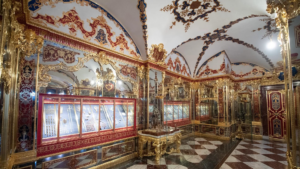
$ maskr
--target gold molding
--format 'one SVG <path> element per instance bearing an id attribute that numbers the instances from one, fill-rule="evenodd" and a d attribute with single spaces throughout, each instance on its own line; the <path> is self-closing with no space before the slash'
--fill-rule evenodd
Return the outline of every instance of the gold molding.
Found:
<path id="1" fill-rule="evenodd" d="M 135 158 L 139 156 L 138 155 L 136 151 L 135 153 L 130 154 L 116 159 L 110 161 L 96 166 L 90 167 L 90 169 L 106 169 L 114 166 L 124 162 Z"/>

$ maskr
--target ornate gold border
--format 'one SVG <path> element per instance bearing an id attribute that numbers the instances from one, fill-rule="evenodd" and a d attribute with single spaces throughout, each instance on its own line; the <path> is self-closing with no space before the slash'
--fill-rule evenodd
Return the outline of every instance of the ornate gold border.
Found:
<path id="1" fill-rule="evenodd" d="M 101 165 L 91 167 L 90 169 L 106 169 L 119 164 L 124 162 L 135 158 L 139 156 L 138 155 L 136 151 L 135 153 L 130 154 L 126 156 L 122 157 L 119 158 L 105 163 L 103 164 L 99 164 Z"/>

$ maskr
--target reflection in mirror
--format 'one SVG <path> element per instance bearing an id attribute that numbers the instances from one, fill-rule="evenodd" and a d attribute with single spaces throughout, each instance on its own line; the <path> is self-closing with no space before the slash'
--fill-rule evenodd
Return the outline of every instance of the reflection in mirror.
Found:
<path id="1" fill-rule="evenodd" d="M 197 106 L 196 120 L 200 120 L 201 123 L 210 124 L 218 124 L 218 106 L 217 101 L 213 100 L 202 100 Z"/>
<path id="2" fill-rule="evenodd" d="M 157 119 L 161 120 L 162 114 L 161 116 L 162 112 L 161 113 L 162 108 L 159 99 L 155 98 L 158 96 L 161 96 L 162 94 L 162 72 L 154 69 L 150 69 L 149 74 L 149 127 L 152 128 L 154 124 L 154 120 L 158 120 Z M 160 122 L 161 124 L 161 121 Z"/>
<path id="3" fill-rule="evenodd" d="M 242 91 L 238 92 L 237 103 L 238 101 L 238 110 L 236 116 L 236 121 L 240 121 L 241 123 L 250 124 L 251 124 L 252 120 L 253 120 L 252 105 L 252 87 L 250 86 L 246 86 Z"/>

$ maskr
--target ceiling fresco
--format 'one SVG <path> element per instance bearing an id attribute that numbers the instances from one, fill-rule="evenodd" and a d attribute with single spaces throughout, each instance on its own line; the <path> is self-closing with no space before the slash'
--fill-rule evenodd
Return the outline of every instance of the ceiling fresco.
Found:
<path id="1" fill-rule="evenodd" d="M 26 20 L 30 25 L 42 28 L 58 34 L 84 42 L 100 49 L 112 51 L 137 59 L 148 60 L 151 45 L 163 44 L 168 56 L 165 60 L 168 70 L 186 77 L 199 78 L 199 74 L 206 68 L 209 59 L 219 53 L 224 51 L 232 66 L 230 75 L 238 77 L 248 72 L 244 77 L 248 77 L 254 68 L 248 65 L 256 65 L 258 73 L 275 68 L 282 59 L 279 44 L 277 40 L 278 32 L 273 15 L 271 15 L 266 11 L 267 5 L 265 0 L 162 0 L 72 0 L 25 0 L 27 6 L 25 6 Z M 291 51 L 296 54 L 300 53 L 300 43 L 294 37 L 300 35 L 300 18 L 290 21 L 291 43 Z M 238 70 L 234 63 L 240 63 L 247 64 L 249 68 L 246 72 Z M 122 71 L 124 75 L 133 78 L 130 68 L 123 65 Z M 71 52 L 66 60 L 71 61 L 80 55 Z M 271 41 L 277 45 L 274 49 L 268 49 L 267 44 Z M 51 60 L 63 59 L 57 54 L 52 54 Z M 296 59 L 300 59 L 298 54 Z"/>

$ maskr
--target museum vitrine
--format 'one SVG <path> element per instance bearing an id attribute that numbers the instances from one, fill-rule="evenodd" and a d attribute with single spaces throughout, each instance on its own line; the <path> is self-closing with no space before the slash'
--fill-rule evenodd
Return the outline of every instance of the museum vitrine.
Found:
<path id="1" fill-rule="evenodd" d="M 123 131 L 134 130 L 136 129 L 135 112 L 135 99 L 119 98 L 108 98 L 84 96 L 39 94 L 38 128 L 38 145 L 49 144 L 73 140 L 77 140 L 83 138 L 92 137 L 109 133 L 113 133 L 117 131 Z"/>
<path id="2" fill-rule="evenodd" d="M 186 101 L 168 101 L 164 102 L 164 124 L 172 125 L 179 124 L 176 126 L 178 126 L 183 123 L 181 122 L 186 122 L 190 121 L 190 102 Z"/>
<path id="3" fill-rule="evenodd" d="M 196 120 L 200 120 L 201 123 L 214 124 L 218 124 L 218 111 L 217 102 L 213 100 L 204 100 L 197 104 L 196 105 Z"/>

